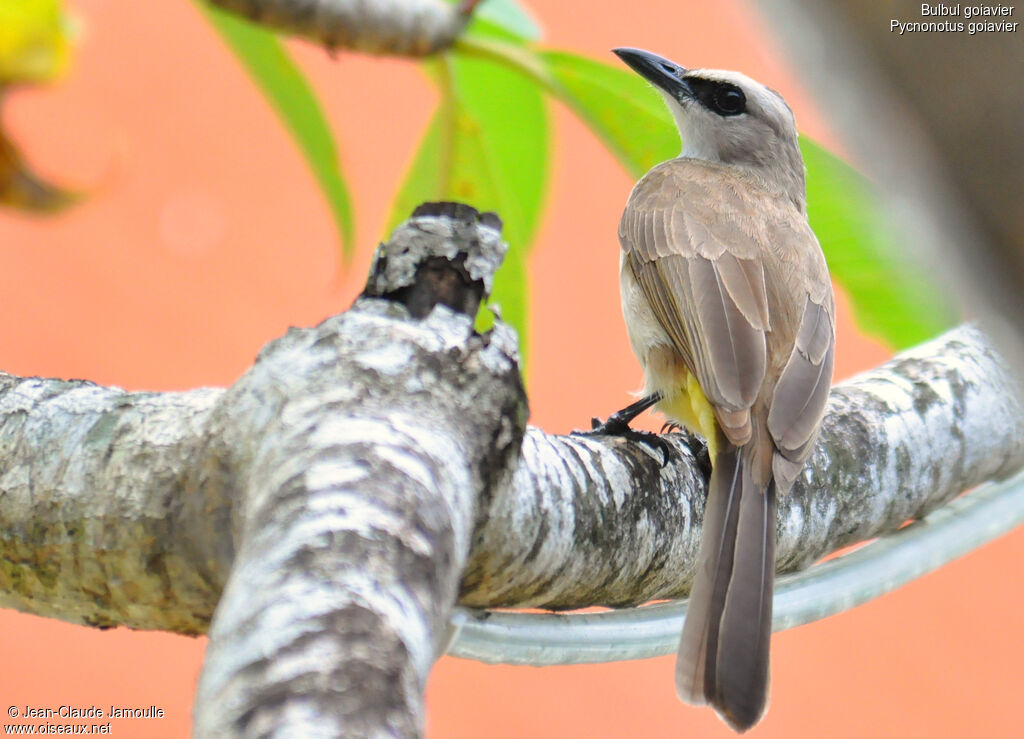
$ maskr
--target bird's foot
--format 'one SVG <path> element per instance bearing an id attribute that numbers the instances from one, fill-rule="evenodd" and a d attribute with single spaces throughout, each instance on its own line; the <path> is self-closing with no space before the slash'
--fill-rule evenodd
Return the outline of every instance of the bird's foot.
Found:
<path id="1" fill-rule="evenodd" d="M 690 450 L 696 463 L 706 479 L 710 478 L 712 466 L 708 444 L 703 438 L 684 429 L 682 431 L 687 437 L 686 443 Z"/>
<path id="2" fill-rule="evenodd" d="M 641 443 L 662 454 L 662 467 L 667 466 L 671 453 L 671 445 L 657 434 L 652 432 L 634 429 L 616 413 L 610 416 L 608 420 L 603 422 L 597 417 L 592 418 L 592 429 L 588 431 L 575 430 L 571 434 L 580 435 L 595 436 L 599 435 L 618 436 L 634 442 Z"/>
<path id="3" fill-rule="evenodd" d="M 699 467 L 706 477 L 710 477 L 711 463 L 708 445 L 703 438 L 693 433 L 683 425 L 673 421 L 668 421 L 661 426 L 660 434 L 677 433 L 686 437 L 685 442 Z"/>
<path id="4" fill-rule="evenodd" d="M 661 427 L 660 434 L 677 433 L 685 437 L 685 442 L 699 468 L 706 478 L 710 476 L 711 470 L 711 460 L 708 445 L 702 437 L 692 432 L 684 426 L 674 421 L 668 421 Z"/>

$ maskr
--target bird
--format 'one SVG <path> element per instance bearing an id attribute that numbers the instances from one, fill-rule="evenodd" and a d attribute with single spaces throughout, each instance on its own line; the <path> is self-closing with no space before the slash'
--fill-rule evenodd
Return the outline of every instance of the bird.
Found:
<path id="1" fill-rule="evenodd" d="M 677 656 L 676 685 L 681 700 L 698 705 L 710 704 L 734 731 L 744 732 L 759 721 L 767 708 L 777 497 L 789 492 L 816 444 L 832 379 L 835 343 L 834 299 L 825 256 L 808 222 L 804 166 L 793 112 L 778 93 L 743 74 L 726 70 L 688 69 L 647 50 L 622 47 L 612 51 L 663 95 L 682 138 L 681 156 L 654 166 L 633 187 L 619 225 L 621 301 L 629 341 L 643 369 L 645 382 L 640 400 L 608 419 L 620 432 L 637 414 L 651 407 L 706 440 L 711 469 L 698 560 Z"/>

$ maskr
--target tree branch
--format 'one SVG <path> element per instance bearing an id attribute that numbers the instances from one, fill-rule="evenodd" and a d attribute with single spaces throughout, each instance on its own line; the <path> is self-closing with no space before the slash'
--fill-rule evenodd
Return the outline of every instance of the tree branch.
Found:
<path id="1" fill-rule="evenodd" d="M 978 330 L 965 325 L 880 367 L 833 388 L 817 449 L 791 493 L 779 502 L 777 555 L 779 571 L 802 569 L 832 551 L 897 529 L 908 520 L 921 517 L 972 486 L 1010 474 L 1024 465 L 1024 400 L 1018 382 Z M 644 445 L 598 437 L 560 437 L 529 429 L 512 487 L 502 491 L 479 516 L 472 557 L 463 580 L 462 604 L 478 607 L 515 606 L 560 609 L 600 605 L 622 606 L 685 595 L 694 574 L 706 492 L 705 481 L 682 434 L 666 435 L 674 451 L 672 461 L 662 469 L 660 453 Z"/>
<path id="2" fill-rule="evenodd" d="M 613 437 L 549 435 L 524 427 L 526 414 L 511 332 L 501 324 L 483 336 L 473 330 L 473 317 L 504 251 L 496 220 L 460 205 L 422 208 L 378 250 L 364 295 L 345 313 L 310 329 L 294 329 L 265 348 L 249 371 L 227 391 L 204 389 L 183 393 L 129 393 L 84 382 L 0 376 L 0 606 L 81 623 L 211 634 L 196 707 L 197 736 L 309 731 L 417 734 L 422 723 L 422 689 L 459 589 L 461 602 L 476 607 L 622 605 L 685 594 L 696 558 L 706 474 L 682 434 L 666 435 L 672 459 L 662 468 L 660 451 Z M 818 448 L 793 492 L 780 503 L 778 557 L 782 570 L 802 568 L 835 549 L 897 528 L 986 479 L 1008 474 L 1024 464 L 1024 403 L 1016 381 L 977 329 L 965 326 L 834 389 Z"/>
<path id="3" fill-rule="evenodd" d="M 525 425 L 525 397 L 518 370 L 514 335 L 502 326 L 484 336 L 472 330 L 476 309 L 505 250 L 494 219 L 460 206 L 421 208 L 377 254 L 366 291 L 349 312 L 310 330 L 296 330 L 266 349 L 252 370 L 228 392 L 220 437 L 230 441 L 238 427 L 258 433 L 236 446 L 232 465 L 242 494 L 232 513 L 232 530 L 239 550 L 214 618 L 195 709 L 197 736 L 268 735 L 418 736 L 423 726 L 423 694 L 429 670 L 440 650 L 468 553 L 477 497 L 509 482 Z"/>
<path id="4" fill-rule="evenodd" d="M 206 0 L 211 4 L 244 16 L 260 24 L 279 31 L 301 36 L 332 49 L 345 48 L 374 54 L 408 56 L 425 56 L 450 46 L 461 33 L 470 19 L 477 2 L 470 1 L 453 4 L 437 0 L 278 0 Z"/>
<path id="5" fill-rule="evenodd" d="M 86 382 L 20 378 L 0 373 L 0 606 L 88 625 L 163 629 L 189 634 L 205 632 L 222 585 L 225 572 L 206 567 L 194 555 L 195 531 L 184 525 L 183 510 L 189 495 L 198 495 L 196 483 L 200 469 L 217 467 L 207 450 L 205 427 L 223 391 L 204 389 L 183 393 L 131 393 Z"/>

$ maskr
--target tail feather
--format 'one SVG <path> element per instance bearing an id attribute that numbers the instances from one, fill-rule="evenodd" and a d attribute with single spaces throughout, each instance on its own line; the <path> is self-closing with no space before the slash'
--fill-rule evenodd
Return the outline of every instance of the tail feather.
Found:
<path id="1" fill-rule="evenodd" d="M 683 700 L 696 704 L 710 703 L 737 732 L 753 727 L 763 713 L 767 702 L 769 648 L 774 570 L 775 518 L 775 492 L 773 483 L 766 489 L 756 483 L 751 473 L 752 460 L 750 447 L 736 447 L 726 441 L 715 456 L 709 491 L 697 573 L 691 595 L 679 650 L 676 673 L 677 691 Z"/>
<path id="2" fill-rule="evenodd" d="M 739 450 L 727 444 L 721 447 L 715 457 L 705 513 L 697 573 L 691 591 L 677 659 L 676 674 L 677 692 L 682 700 L 697 705 L 705 704 L 710 697 L 705 686 L 714 684 L 716 659 L 708 659 L 708 654 L 715 655 L 719 626 L 720 609 L 714 609 L 713 604 L 724 601 L 724 592 L 731 569 L 738 517 L 741 468 Z"/>
<path id="3" fill-rule="evenodd" d="M 749 728 L 759 721 L 766 707 L 769 681 L 769 648 L 771 629 L 775 533 L 775 485 L 771 483 L 765 491 L 754 485 L 744 487 L 740 507 L 732 574 L 722 610 L 718 643 L 716 696 L 713 701 L 726 715 L 728 722 L 735 727 Z"/>

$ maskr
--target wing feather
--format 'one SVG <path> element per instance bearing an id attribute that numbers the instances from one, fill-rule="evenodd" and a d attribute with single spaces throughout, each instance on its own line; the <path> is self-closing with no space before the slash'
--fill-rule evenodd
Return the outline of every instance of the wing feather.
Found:
<path id="1" fill-rule="evenodd" d="M 724 412 L 746 411 L 753 404 L 765 379 L 767 349 L 765 335 L 770 328 L 768 299 L 763 266 L 757 257 L 764 250 L 738 224 L 750 220 L 758 204 L 731 197 L 723 214 L 712 198 L 706 182 L 682 176 L 670 166 L 685 160 L 675 160 L 652 170 L 635 188 L 620 225 L 619 235 L 628 263 L 658 321 L 714 406 Z M 728 212 L 745 206 L 750 212 Z"/>
<path id="2" fill-rule="evenodd" d="M 686 314 L 680 307 L 671 288 L 654 262 L 647 262 L 630 259 L 630 265 L 637 281 L 657 319 L 688 367 L 692 370 L 700 360 L 692 354 L 690 335 L 692 328 L 684 325 L 683 318 Z M 671 270 L 671 264 L 665 265 L 666 270 Z"/>
<path id="3" fill-rule="evenodd" d="M 772 465 L 781 492 L 787 492 L 813 448 L 825 409 L 831 384 L 834 359 L 834 327 L 828 307 L 815 303 L 808 295 L 792 351 L 775 387 L 767 420 L 768 428 L 776 447 L 776 457 Z"/>
<path id="4" fill-rule="evenodd" d="M 830 283 L 821 250 L 804 219 L 785 198 L 771 194 L 734 168 L 681 158 L 655 167 L 635 186 L 618 231 L 627 262 L 656 319 L 714 407 L 727 437 L 739 445 L 750 439 L 749 411 L 764 391 L 769 433 L 775 445 L 780 492 L 784 493 L 813 447 L 831 382 L 834 351 L 834 327 Z M 778 374 L 778 383 L 765 382 L 771 365 Z"/>
<path id="5" fill-rule="evenodd" d="M 699 257 L 688 259 L 689 280 L 687 287 L 694 303 L 697 322 L 700 328 L 696 334 L 701 356 L 707 358 L 707 364 L 723 405 L 729 410 L 737 410 L 750 407 L 756 399 L 765 375 L 766 349 L 764 330 L 753 325 L 745 316 L 727 290 L 721 275 L 719 262 Z M 701 386 L 705 387 L 704 379 L 698 375 Z"/>
<path id="6" fill-rule="evenodd" d="M 754 327 L 763 331 L 771 331 L 763 262 L 755 259 L 741 259 L 728 252 L 722 254 L 716 261 L 720 277 L 726 290 L 747 321 Z"/>

